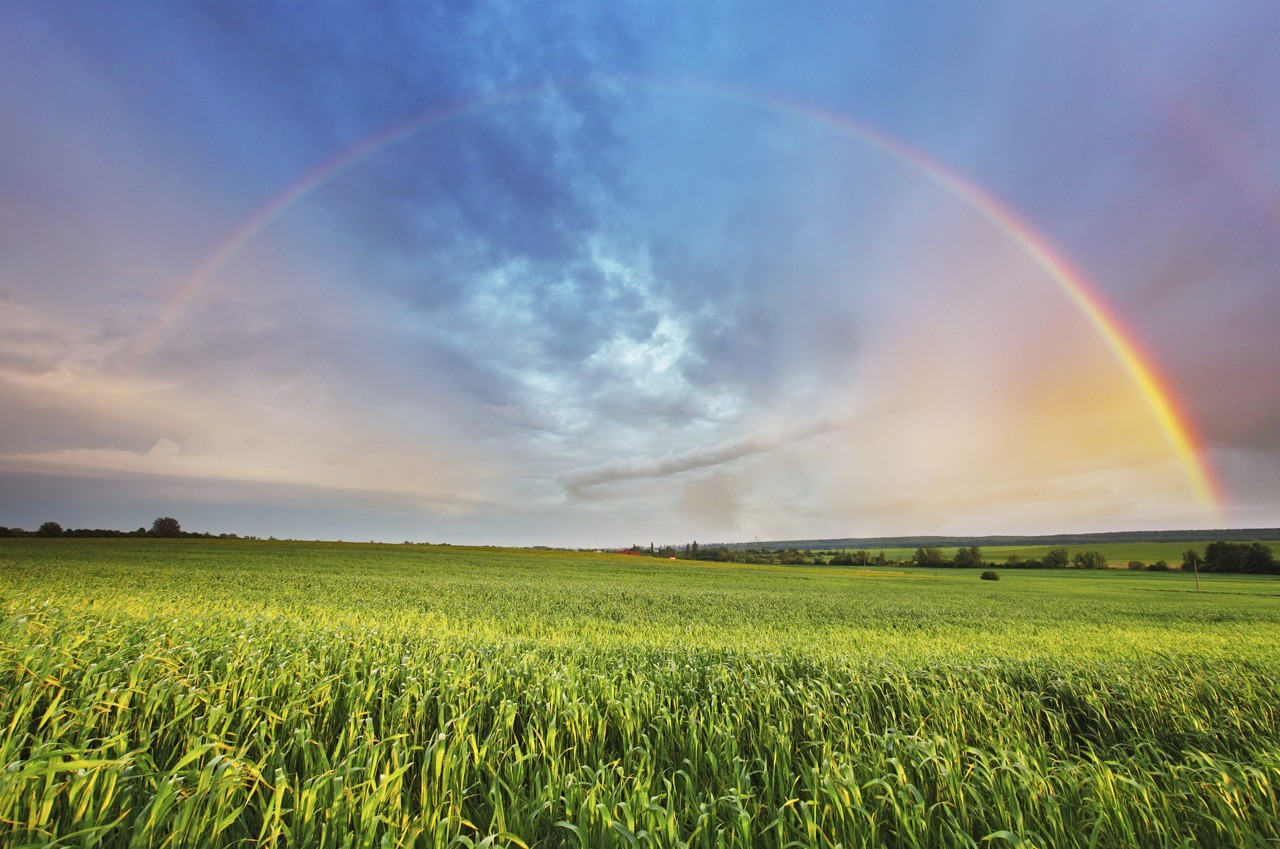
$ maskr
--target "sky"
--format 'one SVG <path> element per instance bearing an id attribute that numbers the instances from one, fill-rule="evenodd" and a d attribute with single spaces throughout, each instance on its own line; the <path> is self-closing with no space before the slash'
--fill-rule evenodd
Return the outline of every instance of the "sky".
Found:
<path id="1" fill-rule="evenodd" d="M 1280 6 L 1274 3 L 698 3 L 254 3 L 203 4 L 6 2 L 0 13 L 0 525 L 135 528 L 172 515 L 188 530 L 302 538 L 579 547 L 922 534 L 1025 534 L 1280 525 Z"/>

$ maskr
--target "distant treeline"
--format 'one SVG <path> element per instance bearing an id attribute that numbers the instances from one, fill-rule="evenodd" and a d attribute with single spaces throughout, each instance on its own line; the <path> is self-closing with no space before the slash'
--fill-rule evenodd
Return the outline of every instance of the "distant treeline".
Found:
<path id="1" fill-rule="evenodd" d="M 1280 528 L 1259 529 L 1167 530 L 1159 531 L 1130 531 L 1081 534 L 1033 535 L 879 537 L 780 541 L 718 544 L 714 546 L 737 550 L 758 549 L 787 550 L 912 548 L 923 547 L 953 548 L 1015 546 L 1099 545 L 1113 543 L 1158 542 L 1197 542 L 1218 541 L 1249 542 L 1266 539 L 1280 539 Z"/>
<path id="2" fill-rule="evenodd" d="M 682 546 L 665 545 L 657 548 L 651 543 L 647 548 L 636 545 L 619 553 L 649 556 L 666 559 L 680 559 L 713 562 L 778 565 L 842 565 L 838 553 L 829 560 L 820 552 L 791 549 L 777 550 L 765 548 L 735 549 L 725 545 L 700 546 L 696 541 Z M 891 562 L 881 553 L 879 565 L 887 565 Z"/>
<path id="3" fill-rule="evenodd" d="M 65 529 L 56 521 L 45 521 L 36 531 L 28 531 L 21 528 L 0 526 L 0 538 L 22 537 L 27 538 L 162 538 L 241 539 L 237 534 L 182 531 L 179 521 L 170 517 L 159 517 L 152 524 L 150 529 L 143 527 L 128 532 L 116 529 Z"/>
<path id="4" fill-rule="evenodd" d="M 1042 558 L 1023 558 L 1014 554 L 1002 563 L 985 561 L 980 545 L 960 546 L 952 557 L 947 557 L 940 546 L 918 546 L 910 559 L 890 560 L 882 550 L 874 554 L 868 549 L 837 551 L 818 551 L 795 548 L 775 549 L 760 547 L 737 549 L 724 545 L 701 546 L 696 542 L 682 546 L 633 546 L 622 553 L 663 558 L 751 564 L 883 567 L 891 565 L 943 568 L 1077 569 L 1109 569 L 1111 565 L 1106 555 L 1098 550 L 1072 552 L 1065 546 L 1051 548 Z M 1148 563 L 1132 560 L 1127 563 L 1128 569 L 1164 572 L 1177 568 L 1187 571 L 1264 574 L 1280 574 L 1280 566 L 1269 547 L 1259 542 L 1214 541 L 1208 544 L 1202 553 L 1193 548 L 1186 551 L 1179 566 L 1173 566 L 1163 559 Z"/>
<path id="5" fill-rule="evenodd" d="M 1163 560 L 1146 563 L 1136 560 L 1127 561 L 1129 570 L 1166 571 L 1176 568 L 1183 570 L 1225 573 L 1280 574 L 1280 566 L 1269 547 L 1257 541 L 1247 543 L 1216 541 L 1208 544 L 1202 553 L 1193 548 L 1184 552 L 1180 565 L 1176 567 Z M 1084 550 L 1071 553 L 1067 547 L 1054 547 L 1038 559 L 1025 559 L 1015 555 L 1008 558 L 1004 564 L 984 562 L 979 545 L 958 549 L 953 558 L 946 558 L 938 547 L 918 547 L 912 559 L 903 564 L 931 567 L 956 567 L 960 568 L 991 567 L 1034 569 L 1074 568 L 1079 569 L 1107 569 L 1112 567 L 1104 552 Z M 860 551 L 853 556 L 865 559 L 868 552 Z"/>
<path id="6" fill-rule="evenodd" d="M 1262 574 L 1280 574 L 1280 566 L 1275 559 L 1271 549 L 1259 542 L 1247 543 L 1236 543 L 1221 541 L 1207 544 L 1202 561 L 1197 568 L 1210 572 L 1228 572 Z M 1183 568 L 1190 568 L 1185 555 Z"/>

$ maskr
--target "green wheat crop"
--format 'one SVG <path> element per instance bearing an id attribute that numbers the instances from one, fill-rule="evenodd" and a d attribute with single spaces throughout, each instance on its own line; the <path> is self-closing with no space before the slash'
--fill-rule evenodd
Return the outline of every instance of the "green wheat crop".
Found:
<path id="1" fill-rule="evenodd" d="M 180 540 L 14 540 L 0 548 L 0 845 L 118 846 L 983 847 L 1276 846 L 1280 839 L 1280 659 L 1280 582 L 1253 576 L 1215 576 L 1199 594 L 1179 575 L 1005 572 L 998 584 L 969 573 L 873 573 L 825 568 L 730 567 L 619 556 L 461 548 Z"/>

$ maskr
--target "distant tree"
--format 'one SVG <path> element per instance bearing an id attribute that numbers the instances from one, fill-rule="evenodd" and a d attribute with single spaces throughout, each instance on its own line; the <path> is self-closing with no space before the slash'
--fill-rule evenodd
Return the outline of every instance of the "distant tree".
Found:
<path id="1" fill-rule="evenodd" d="M 175 519 L 171 517 L 160 517 L 155 519 L 151 528 L 150 535 L 157 537 L 178 537 L 182 533 L 180 523 Z"/>
<path id="2" fill-rule="evenodd" d="M 1137 560 L 1132 560 L 1128 562 L 1128 569 L 1134 571 L 1146 570 L 1146 565 L 1144 562 Z"/>
<path id="3" fill-rule="evenodd" d="M 863 549 L 859 549 L 852 554 L 852 564 L 864 567 L 870 565 L 872 561 L 872 557 L 868 551 Z"/>
<path id="4" fill-rule="evenodd" d="M 1270 548 L 1259 542 L 1250 543 L 1245 554 L 1245 571 L 1257 574 L 1273 574 L 1277 572 L 1279 567 Z"/>
<path id="5" fill-rule="evenodd" d="M 1072 559 L 1072 563 L 1075 568 L 1088 569 L 1104 569 L 1108 568 L 1108 563 L 1104 554 L 1099 551 L 1088 551 L 1086 552 L 1077 552 Z"/>
<path id="6" fill-rule="evenodd" d="M 984 570 L 980 576 L 981 580 L 994 581 L 998 581 L 1000 577 L 998 573 L 994 570 Z"/>
<path id="7" fill-rule="evenodd" d="M 1013 567 L 1019 567 L 1025 565 L 1023 558 L 1019 555 L 1014 554 L 1007 556 L 1006 562 L 1006 566 Z"/>
<path id="8" fill-rule="evenodd" d="M 884 567 L 889 563 L 883 550 L 881 550 L 875 557 L 872 562 L 872 565 L 879 567 Z"/>
<path id="9" fill-rule="evenodd" d="M 1045 568 L 1066 568 L 1070 561 L 1068 549 L 1064 547 L 1060 547 L 1052 549 L 1046 553 L 1042 561 Z"/>
<path id="10" fill-rule="evenodd" d="M 1165 572 L 1170 571 L 1170 567 L 1167 561 L 1162 559 L 1156 561 L 1148 566 L 1148 570 L 1153 571 Z"/>
<path id="11" fill-rule="evenodd" d="M 942 553 L 941 549 L 934 547 L 919 547 L 916 551 L 913 557 L 913 562 L 919 566 L 941 566 L 946 565 L 947 561 Z"/>
<path id="12" fill-rule="evenodd" d="M 54 521 L 47 521 L 41 524 L 37 532 L 37 536 L 44 537 L 59 537 L 63 535 L 63 529 L 61 525 Z"/>
<path id="13" fill-rule="evenodd" d="M 1206 547 L 1203 565 L 1205 572 L 1243 572 L 1244 554 L 1247 547 L 1243 545 L 1224 541 L 1210 542 Z"/>
<path id="14" fill-rule="evenodd" d="M 965 548 L 958 549 L 953 559 L 954 566 L 964 568 L 968 568 L 977 567 L 983 565 L 982 555 L 980 547 L 975 545 Z"/>
<path id="15" fill-rule="evenodd" d="M 1213 572 L 1241 572 L 1271 574 L 1276 573 L 1280 569 L 1270 548 L 1259 542 L 1247 543 L 1236 543 L 1220 541 L 1211 543 L 1206 547 L 1203 564 L 1204 571 Z"/>

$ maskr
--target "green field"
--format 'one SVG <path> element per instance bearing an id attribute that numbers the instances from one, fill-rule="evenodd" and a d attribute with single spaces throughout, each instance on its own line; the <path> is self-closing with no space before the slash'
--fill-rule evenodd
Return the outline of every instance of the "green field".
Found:
<path id="1" fill-rule="evenodd" d="M 1003 571 L 994 583 L 972 571 L 731 566 L 624 556 L 426 546 L 142 539 L 0 541 L 0 845 L 191 846 L 1099 846 L 1277 846 L 1280 832 L 1280 580 L 1258 576 L 1211 575 L 1196 594 L 1191 576 L 1171 573 Z"/>

